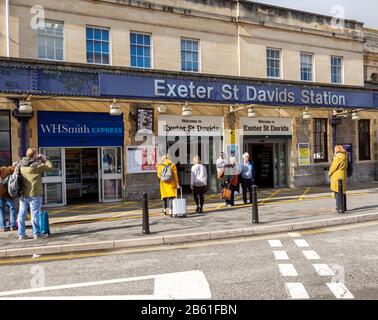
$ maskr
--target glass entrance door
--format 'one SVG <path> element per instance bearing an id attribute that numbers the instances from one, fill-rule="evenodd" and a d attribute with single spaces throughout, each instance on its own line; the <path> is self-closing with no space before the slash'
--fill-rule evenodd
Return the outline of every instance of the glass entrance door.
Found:
<path id="1" fill-rule="evenodd" d="M 121 147 L 108 147 L 99 149 L 100 167 L 101 178 L 100 185 L 101 185 L 100 202 L 113 202 L 122 201 L 122 156 Z"/>
<path id="2" fill-rule="evenodd" d="M 62 206 L 66 205 L 65 186 L 65 156 L 63 148 L 40 148 L 40 152 L 46 156 L 48 160 L 52 162 L 54 169 L 53 171 L 45 173 L 42 179 L 44 191 L 43 204 L 45 207 Z"/>
<path id="3" fill-rule="evenodd" d="M 287 144 L 284 142 L 280 143 L 276 143 L 274 147 L 275 147 L 275 157 L 274 161 L 275 167 L 275 171 L 274 175 L 275 179 L 275 187 L 279 188 L 286 187 L 287 187 Z"/>

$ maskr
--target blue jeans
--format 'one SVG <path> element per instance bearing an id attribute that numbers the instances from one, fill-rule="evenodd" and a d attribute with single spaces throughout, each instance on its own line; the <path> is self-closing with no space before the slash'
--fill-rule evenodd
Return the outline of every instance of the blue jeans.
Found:
<path id="1" fill-rule="evenodd" d="M 21 236 L 25 236 L 25 222 L 28 208 L 30 208 L 32 224 L 32 229 L 33 235 L 40 235 L 39 214 L 41 209 L 42 203 L 42 197 L 39 196 L 35 197 L 20 197 L 20 205 L 18 217 L 19 228 L 18 229 L 18 234 Z"/>
<path id="2" fill-rule="evenodd" d="M 14 201 L 11 199 L 0 199 L 0 229 L 5 229 L 6 227 L 6 206 L 8 206 L 10 215 L 9 223 L 11 228 L 16 228 L 16 211 Z"/>

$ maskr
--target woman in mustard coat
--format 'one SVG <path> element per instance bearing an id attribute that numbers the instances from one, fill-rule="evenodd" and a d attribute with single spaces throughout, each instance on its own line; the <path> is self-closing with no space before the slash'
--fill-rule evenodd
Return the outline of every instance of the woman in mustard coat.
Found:
<path id="1" fill-rule="evenodd" d="M 176 196 L 177 189 L 180 188 L 178 178 L 177 168 L 175 164 L 171 162 L 171 161 L 168 155 L 164 155 L 159 162 L 157 170 L 157 175 L 160 181 L 160 188 L 161 198 L 163 201 L 163 210 L 164 214 L 168 215 L 172 215 L 172 201 Z"/>
<path id="2" fill-rule="evenodd" d="M 346 212 L 346 198 L 347 178 L 348 156 L 347 151 L 340 145 L 335 146 L 334 155 L 333 161 L 329 170 L 328 174 L 330 178 L 330 188 L 335 194 L 337 211 L 341 210 L 341 203 L 338 192 L 339 191 L 338 180 L 341 178 L 343 182 L 344 206 Z"/>

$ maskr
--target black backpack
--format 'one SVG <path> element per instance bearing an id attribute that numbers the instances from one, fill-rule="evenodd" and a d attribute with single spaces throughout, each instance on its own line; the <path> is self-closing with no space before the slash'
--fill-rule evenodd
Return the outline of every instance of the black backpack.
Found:
<path id="1" fill-rule="evenodd" d="M 15 169 L 13 173 L 13 174 L 10 175 L 8 181 L 8 192 L 11 198 L 17 198 L 21 196 L 22 188 L 22 183 L 20 169 L 21 165 L 19 164 L 18 164 Z"/>
<path id="2" fill-rule="evenodd" d="M 352 176 L 353 174 L 353 165 L 352 160 L 351 162 L 348 158 L 347 176 L 348 178 Z"/>

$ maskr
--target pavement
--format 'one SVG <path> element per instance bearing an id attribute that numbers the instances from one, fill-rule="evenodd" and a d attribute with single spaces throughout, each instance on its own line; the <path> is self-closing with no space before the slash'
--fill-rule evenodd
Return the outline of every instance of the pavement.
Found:
<path id="1" fill-rule="evenodd" d="M 141 202 L 134 201 L 108 204 L 82 204 L 59 208 L 49 209 L 51 230 L 52 234 L 50 238 L 30 239 L 19 241 L 15 232 L 0 233 L 0 262 L 9 258 L 37 255 L 60 254 L 86 251 L 109 250 L 162 245 L 238 237 L 250 237 L 256 235 L 320 228 L 329 226 L 364 222 L 378 219 L 378 182 L 349 185 L 347 194 L 348 204 L 348 213 L 340 214 L 333 212 L 335 201 L 327 187 L 259 190 L 258 194 L 259 204 L 259 224 L 252 224 L 252 209 L 250 204 L 244 205 L 240 203 L 240 194 L 237 198 L 237 206 L 229 208 L 219 198 L 218 194 L 206 196 L 205 214 L 197 214 L 190 195 L 188 198 L 188 218 L 171 218 L 161 213 L 161 201 L 152 200 L 149 202 L 150 234 L 142 235 Z M 30 224 L 27 233 L 31 235 Z"/>

